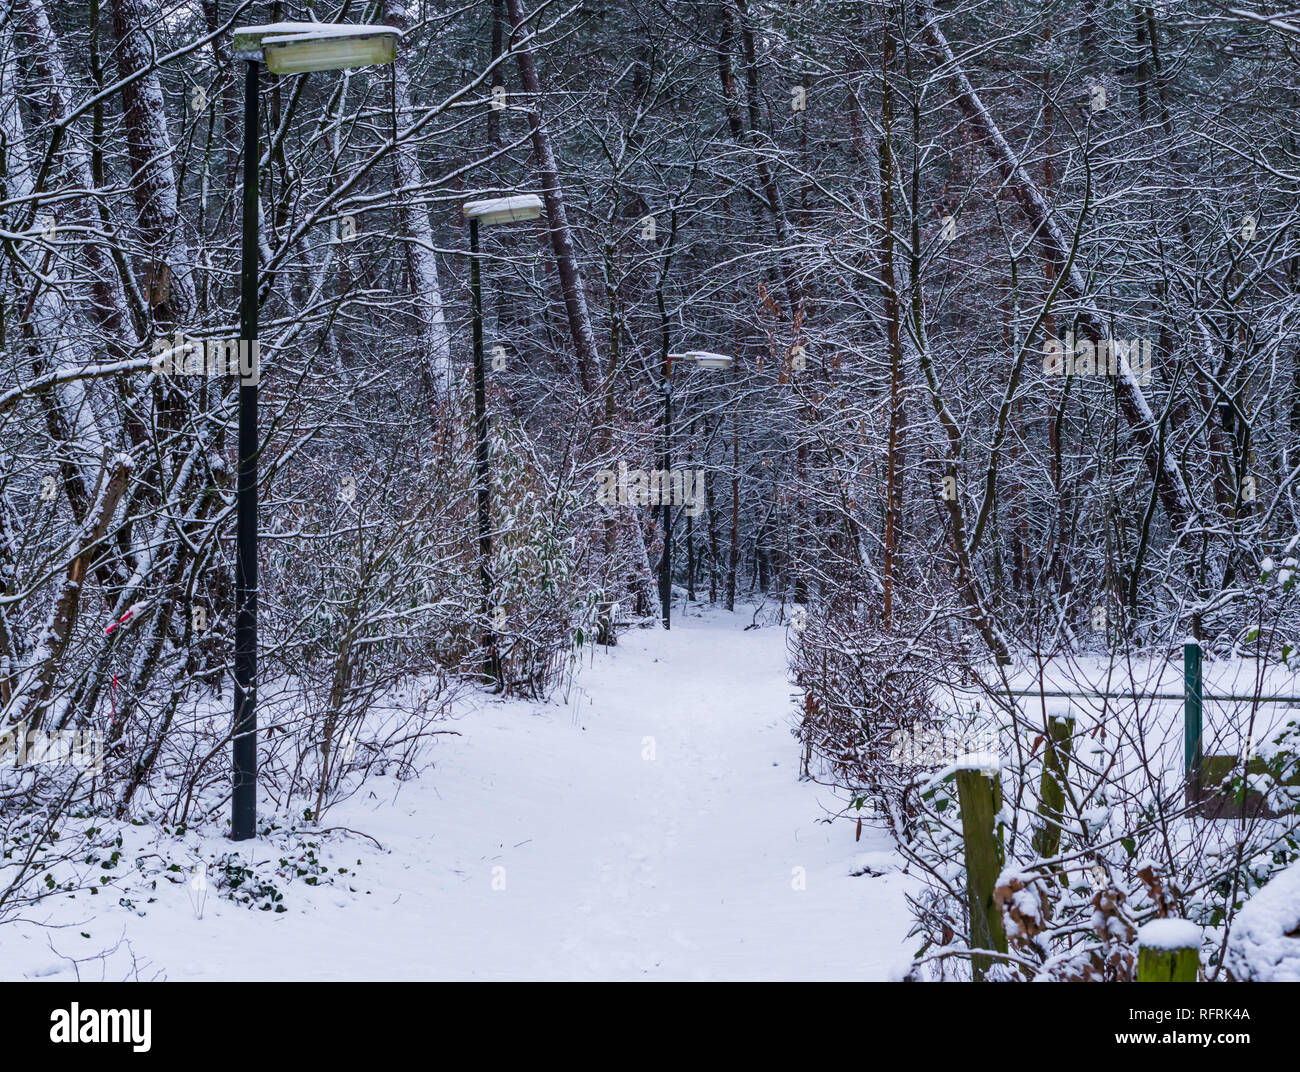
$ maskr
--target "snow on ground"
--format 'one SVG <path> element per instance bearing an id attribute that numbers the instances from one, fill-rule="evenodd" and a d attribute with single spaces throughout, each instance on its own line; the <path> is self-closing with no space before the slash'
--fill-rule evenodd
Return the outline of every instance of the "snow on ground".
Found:
<path id="1" fill-rule="evenodd" d="M 585 666 L 568 696 L 536 704 L 477 696 L 433 748 L 434 769 L 405 783 L 379 777 L 325 815 L 325 824 L 371 836 L 334 831 L 320 849 L 331 872 L 316 885 L 285 883 L 283 913 L 250 909 L 209 892 L 202 920 L 195 917 L 186 876 L 148 868 L 149 882 L 131 876 L 130 861 L 144 853 L 184 861 L 184 846 L 145 827 L 124 828 L 123 864 L 99 896 L 60 896 L 43 901 L 0 929 L 0 978 L 274 979 L 884 979 L 902 972 L 914 946 L 904 896 L 918 885 L 902 873 L 885 834 L 867 829 L 855 844 L 853 824 L 818 821 L 839 807 L 828 790 L 797 779 L 798 745 L 789 732 L 794 717 L 783 628 L 744 629 L 753 615 L 693 610 L 670 630 L 633 630 Z M 242 845 L 189 834 L 190 847 L 207 855 L 241 850 L 271 868 L 298 836 Z"/>

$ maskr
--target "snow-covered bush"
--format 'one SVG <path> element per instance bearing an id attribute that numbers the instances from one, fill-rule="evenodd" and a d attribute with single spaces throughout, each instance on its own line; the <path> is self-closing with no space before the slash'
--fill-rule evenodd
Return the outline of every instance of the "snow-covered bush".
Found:
<path id="1" fill-rule="evenodd" d="M 584 512 L 572 469 L 552 474 L 522 425 L 501 420 L 492 441 L 493 489 L 492 628 L 496 634 L 504 689 L 542 697 L 556 685 L 570 652 L 591 633 L 597 591 L 579 569 L 579 559 L 592 551 L 578 542 Z"/>

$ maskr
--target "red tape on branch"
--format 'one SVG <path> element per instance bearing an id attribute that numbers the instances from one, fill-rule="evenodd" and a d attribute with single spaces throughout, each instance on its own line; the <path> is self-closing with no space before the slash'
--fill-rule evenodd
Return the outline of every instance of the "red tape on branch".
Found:
<path id="1" fill-rule="evenodd" d="M 129 610 L 116 622 L 107 627 L 105 631 L 106 635 L 111 634 L 113 630 L 122 624 L 134 614 L 135 609 L 134 607 Z"/>

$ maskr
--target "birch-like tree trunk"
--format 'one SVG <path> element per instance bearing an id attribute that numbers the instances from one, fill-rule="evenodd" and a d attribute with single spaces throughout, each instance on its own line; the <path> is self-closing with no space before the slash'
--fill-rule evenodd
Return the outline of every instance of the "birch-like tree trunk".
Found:
<path id="1" fill-rule="evenodd" d="M 426 184 L 413 142 L 399 144 L 394 153 L 394 166 L 398 187 L 396 194 L 414 290 L 415 313 L 419 327 L 419 351 L 428 365 L 435 392 L 441 396 L 449 392 L 453 382 L 450 337 L 446 324 L 432 229 L 422 196 Z M 405 50 L 399 47 L 393 69 L 393 89 L 397 114 L 402 117 L 412 114 L 411 80 Z M 384 21 L 406 34 L 411 27 L 405 0 L 384 0 Z"/>

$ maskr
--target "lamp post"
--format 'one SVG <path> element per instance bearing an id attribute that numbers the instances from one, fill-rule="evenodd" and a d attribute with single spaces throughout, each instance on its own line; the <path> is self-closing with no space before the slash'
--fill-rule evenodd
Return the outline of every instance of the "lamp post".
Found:
<path id="1" fill-rule="evenodd" d="M 469 231 L 475 426 L 475 473 L 482 617 L 485 622 L 490 622 L 490 597 L 492 586 L 490 569 L 491 547 L 489 448 L 483 342 L 482 302 L 479 251 L 479 227 L 540 218 L 543 205 L 541 198 L 530 193 L 502 198 L 472 201 L 464 204 L 463 211 Z M 485 674 L 491 682 L 499 679 L 499 664 L 493 628 L 489 624 L 484 634 Z"/>
<path id="2" fill-rule="evenodd" d="M 704 351 L 689 351 L 680 353 L 670 353 L 666 355 L 663 386 L 664 402 L 663 428 L 664 432 L 662 466 L 666 475 L 671 472 L 671 425 L 672 415 L 671 374 L 673 361 L 688 361 L 701 368 L 717 371 L 729 369 L 734 361 L 732 356 Z M 663 520 L 663 549 L 660 560 L 659 579 L 662 618 L 665 630 L 671 628 L 672 526 L 671 502 L 661 500 L 661 508 Z M 668 481 L 671 477 L 665 476 L 663 480 Z"/>
<path id="3" fill-rule="evenodd" d="M 244 116 L 243 183 L 240 291 L 240 366 L 238 454 L 236 505 L 237 527 L 234 713 L 232 751 L 233 772 L 231 839 L 245 840 L 256 836 L 257 723 L 256 714 L 258 567 L 257 555 L 258 402 L 258 299 L 259 85 L 261 64 L 275 74 L 285 75 L 393 63 L 399 31 L 392 27 L 286 22 L 238 28 L 234 32 L 234 59 L 246 61 Z"/>

